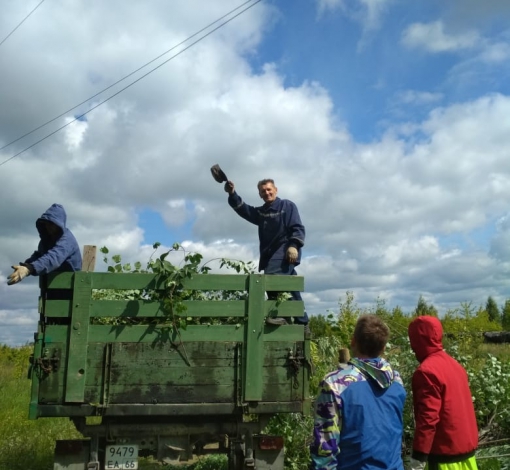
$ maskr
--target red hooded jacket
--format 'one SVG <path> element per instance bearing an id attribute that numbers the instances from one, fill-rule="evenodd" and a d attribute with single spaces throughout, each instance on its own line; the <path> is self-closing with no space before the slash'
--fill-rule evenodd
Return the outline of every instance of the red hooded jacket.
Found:
<path id="1" fill-rule="evenodd" d="M 413 400 L 415 419 L 415 432 L 413 444 L 413 458 L 423 461 L 444 463 L 461 461 L 473 455 L 478 445 L 478 433 L 475 412 L 466 372 L 463 367 L 443 350 L 442 343 L 443 329 L 440 321 L 437 317 L 421 316 L 411 322 L 408 332 L 411 346 L 420 364 L 413 375 L 412 382 Z"/>

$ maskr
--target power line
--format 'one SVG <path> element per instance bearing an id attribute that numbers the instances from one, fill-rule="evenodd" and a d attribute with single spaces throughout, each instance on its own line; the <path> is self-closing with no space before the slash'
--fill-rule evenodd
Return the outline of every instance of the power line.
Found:
<path id="1" fill-rule="evenodd" d="M 0 146 L 0 151 L 6 148 L 40 129 L 53 122 L 86 103 L 138 72 L 178 47 L 182 45 L 220 21 L 227 17 L 244 6 L 253 1 L 254 0 L 249 0 L 235 8 L 187 38 L 161 54 L 125 76 L 78 104 L 72 107 L 55 117 L 45 122 L 37 127 L 13 140 L 1 147 Z M 241 14 L 245 11 L 261 1 L 262 0 L 258 0 L 250 6 L 230 19 L 233 19 Z M 86 113 L 76 118 L 78 119 L 86 114 Z M 210 31 L 213 32 L 217 29 Z M 3 161 L 0 166 L 4 163 Z M 122 91 L 128 87 L 121 90 Z"/>
<path id="2" fill-rule="evenodd" d="M 0 46 L 20 27 L 35 11 L 45 0 L 41 0 L 39 4 L 29 13 L 28 14 L 14 29 L 0 42 Z"/>

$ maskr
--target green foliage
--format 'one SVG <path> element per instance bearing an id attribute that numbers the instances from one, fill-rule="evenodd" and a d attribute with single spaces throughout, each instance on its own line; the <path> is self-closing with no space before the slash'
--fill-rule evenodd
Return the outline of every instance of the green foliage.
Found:
<path id="1" fill-rule="evenodd" d="M 335 322 L 332 323 L 333 334 L 339 338 L 342 345 L 346 347 L 350 345 L 351 340 L 357 320 L 364 312 L 357 304 L 354 299 L 354 294 L 347 290 L 345 301 L 339 300 L 339 311 Z"/>
<path id="2" fill-rule="evenodd" d="M 480 470 L 510 470 L 510 444 L 506 445 L 497 445 L 490 447 L 479 449 L 476 456 L 478 468 Z"/>
<path id="3" fill-rule="evenodd" d="M 503 330 L 508 331 L 510 331 L 510 299 L 506 299 L 502 312 L 501 322 Z"/>
<path id="4" fill-rule="evenodd" d="M 501 322 L 501 317 L 497 303 L 494 300 L 490 295 L 487 300 L 486 307 L 485 309 L 487 313 L 489 321 L 495 323 L 500 324 Z"/>
<path id="5" fill-rule="evenodd" d="M 323 314 L 312 316 L 309 320 L 309 327 L 313 337 L 318 337 L 331 336 L 333 335 L 333 331 L 331 323 L 328 317 Z M 332 318 L 334 314 L 330 314 L 329 317 Z"/>
<path id="6" fill-rule="evenodd" d="M 421 294 L 418 300 L 417 306 L 414 312 L 414 316 L 433 316 L 437 317 L 438 315 L 437 309 L 431 304 L 429 306 Z"/>
<path id="7" fill-rule="evenodd" d="M 218 261 L 220 269 L 224 267 L 241 274 L 249 274 L 255 272 L 254 263 L 223 258 L 210 260 L 202 264 L 203 257 L 200 253 L 192 252 L 187 252 L 181 244 L 175 242 L 171 248 L 154 258 L 155 254 L 162 245 L 156 241 L 153 245 L 154 251 L 145 266 L 137 260 L 132 267 L 130 263 L 122 263 L 121 255 L 114 255 L 109 258 L 109 250 L 106 246 L 99 249 L 103 256 L 103 261 L 107 266 L 107 271 L 113 273 L 150 273 L 160 275 L 164 280 L 164 290 L 96 290 L 93 294 L 94 300 L 143 300 L 160 301 L 166 314 L 165 318 L 151 319 L 152 323 L 167 324 L 176 330 L 180 329 L 185 330 L 189 323 L 202 323 L 211 324 L 216 323 L 220 320 L 205 318 L 195 319 L 185 316 L 186 308 L 184 301 L 191 300 L 240 300 L 245 297 L 245 293 L 226 291 L 217 291 L 209 292 L 185 289 L 183 282 L 197 274 L 208 274 L 212 268 L 207 265 L 213 261 Z M 132 318 L 113 317 L 95 319 L 95 323 L 108 324 L 136 324 L 143 320 Z M 174 264 L 167 259 L 172 252 L 182 254 L 182 260 L 178 265 Z M 222 320 L 222 323 L 238 323 L 239 319 Z M 286 299 L 286 294 L 282 293 L 278 298 L 279 303 Z"/>
<path id="8" fill-rule="evenodd" d="M 459 357 L 459 362 L 462 362 L 467 370 L 472 394 L 474 401 L 478 421 L 481 432 L 485 439 L 499 439 L 506 436 L 510 436 L 510 362 L 503 363 L 493 355 L 489 355 L 481 367 L 477 368 L 470 367 L 469 365 L 473 360 L 472 356 Z"/>
<path id="9" fill-rule="evenodd" d="M 320 337 L 316 337 L 311 343 L 311 356 L 314 367 L 314 373 L 310 380 L 310 393 L 312 397 L 317 395 L 320 382 L 326 374 L 336 369 L 339 361 L 338 358 L 340 348 L 344 347 L 338 337 L 334 336 L 324 336 Z"/>
<path id="10" fill-rule="evenodd" d="M 307 468 L 310 460 L 309 449 L 311 434 L 313 427 L 313 418 L 309 416 L 305 416 L 295 413 L 275 415 L 271 420 L 265 432 L 270 435 L 276 435 L 283 436 L 285 441 L 285 470 L 302 470 Z"/>
<path id="11" fill-rule="evenodd" d="M 487 311 L 481 307 L 476 308 L 470 303 L 461 303 L 460 307 L 447 311 L 442 320 L 444 335 L 444 346 L 448 349 L 451 343 L 456 344 L 458 343 L 462 353 L 468 353 L 479 347 L 483 341 L 483 332 L 488 331 L 500 331 L 502 326 L 498 323 L 490 320 Z"/>

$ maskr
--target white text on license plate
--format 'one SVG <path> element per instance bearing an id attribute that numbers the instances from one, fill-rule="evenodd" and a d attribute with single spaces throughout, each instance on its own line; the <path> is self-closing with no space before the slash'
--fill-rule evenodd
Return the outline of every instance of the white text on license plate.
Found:
<path id="1" fill-rule="evenodd" d="M 110 445 L 106 447 L 105 460 L 105 470 L 110 470 L 114 469 L 121 470 L 138 470 L 138 445 Z"/>

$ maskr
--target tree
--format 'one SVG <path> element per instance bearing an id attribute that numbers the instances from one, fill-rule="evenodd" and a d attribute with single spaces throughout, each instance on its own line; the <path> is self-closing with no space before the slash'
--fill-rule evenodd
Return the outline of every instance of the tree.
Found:
<path id="1" fill-rule="evenodd" d="M 417 306 L 414 312 L 414 316 L 425 316 L 423 315 L 438 317 L 438 313 L 437 309 L 431 304 L 429 306 L 421 294 L 420 296 L 417 305 Z"/>
<path id="2" fill-rule="evenodd" d="M 497 304 L 491 296 L 489 296 L 487 300 L 486 307 L 486 311 L 488 315 L 489 320 L 496 323 L 501 323 L 501 316 Z"/>
<path id="3" fill-rule="evenodd" d="M 501 321 L 503 329 L 503 330 L 508 331 L 510 331 L 510 299 L 507 299 L 503 308 L 502 313 Z"/>

